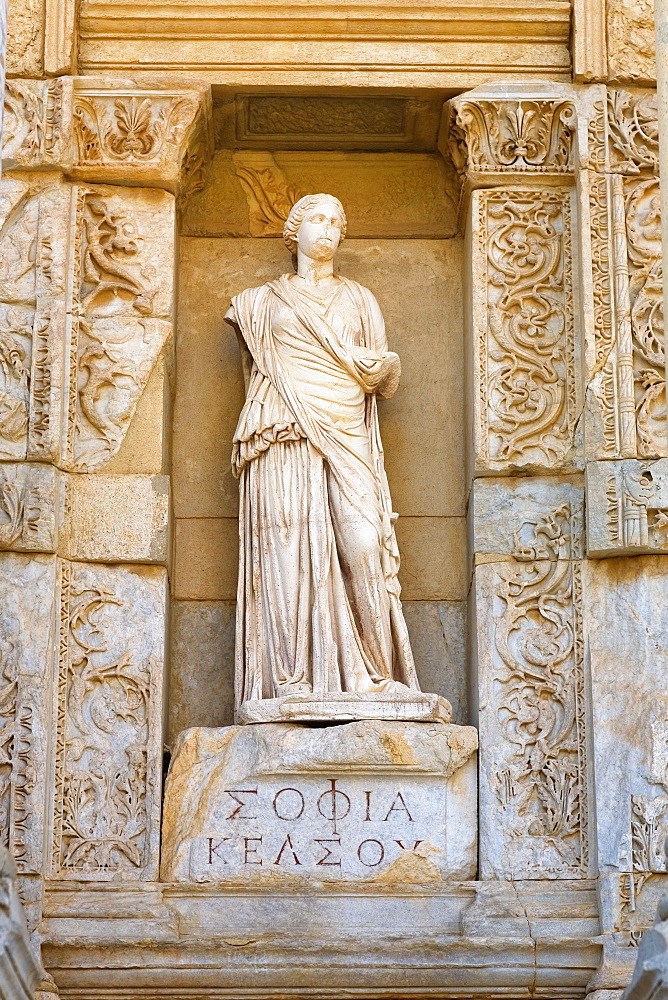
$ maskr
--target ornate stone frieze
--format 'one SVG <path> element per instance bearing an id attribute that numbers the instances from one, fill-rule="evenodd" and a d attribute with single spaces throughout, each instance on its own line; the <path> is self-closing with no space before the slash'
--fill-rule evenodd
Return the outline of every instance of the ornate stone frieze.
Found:
<path id="1" fill-rule="evenodd" d="M 306 192 L 288 183 L 284 172 L 279 166 L 271 152 L 240 151 L 233 154 L 233 162 L 236 173 L 243 187 L 249 205 L 249 225 L 251 234 L 255 236 L 282 235 L 283 227 L 291 208 Z"/>
<path id="2" fill-rule="evenodd" d="M 51 466 L 35 463 L 0 463 L 0 550 L 33 551 L 50 552 L 55 550 L 57 509 L 57 471 Z"/>
<path id="3" fill-rule="evenodd" d="M 53 834 L 51 857 L 52 877 L 101 880 L 114 878 L 151 879 L 157 878 L 162 758 L 161 728 L 162 698 L 161 692 L 165 633 L 166 587 L 165 570 L 149 567 L 126 568 L 62 562 L 60 566 L 60 603 Z"/>
<path id="4" fill-rule="evenodd" d="M 174 211 L 173 196 L 161 191 L 78 186 L 75 190 L 75 233 L 70 264 L 71 310 L 67 411 L 62 448 L 63 466 L 76 472 L 99 468 L 118 450 L 145 385 L 171 330 Z"/>
<path id="5" fill-rule="evenodd" d="M 474 94 L 453 100 L 450 128 L 451 149 L 454 161 L 460 173 L 476 176 L 498 173 L 567 173 L 573 170 L 573 138 L 576 120 L 576 112 L 573 102 L 565 99 L 517 98 L 476 98 Z"/>
<path id="6" fill-rule="evenodd" d="M 592 462 L 587 465 L 587 495 L 588 553 L 592 556 L 613 556 L 655 551 L 668 552 L 668 459 L 653 461 L 628 460 L 613 462 Z"/>
<path id="7" fill-rule="evenodd" d="M 572 464 L 577 416 L 576 364 L 573 331 L 571 220 L 571 196 L 567 190 L 497 189 L 474 192 L 472 203 L 472 267 L 474 287 L 487 290 L 473 299 L 473 331 L 475 359 L 475 467 L 482 472 L 508 472 L 514 469 L 558 469 Z"/>
<path id="8" fill-rule="evenodd" d="M 209 131 L 211 114 L 207 88 L 194 86 L 177 91 L 164 89 L 124 88 L 111 81 L 100 81 L 77 78 L 74 82 L 72 119 L 74 145 L 72 174 L 78 178 L 102 180 L 124 180 L 166 186 L 173 192 L 180 188 L 183 175 L 192 171 L 192 157 L 191 140 L 196 137 L 201 148 L 202 138 L 199 118 L 203 116 Z"/>
<path id="9" fill-rule="evenodd" d="M 65 134 L 67 130 L 65 118 L 68 114 L 71 97 L 71 81 L 56 79 L 43 81 L 33 80 L 9 79 L 5 87 L 2 144 L 3 169 L 20 168 L 30 169 L 40 166 L 58 166 L 66 155 Z"/>
<path id="10" fill-rule="evenodd" d="M 571 558 L 571 531 L 573 511 L 566 502 L 544 519 L 535 518 L 519 526 L 513 562 L 501 562 L 476 568 L 476 598 L 478 617 L 478 676 L 480 696 L 481 772 L 481 876 L 507 878 L 575 878 L 587 876 L 588 856 L 584 682 L 584 652 L 582 636 L 580 562 Z"/>
<path id="11" fill-rule="evenodd" d="M 639 174 L 645 172 L 658 173 L 658 111 L 655 91 L 633 92 L 611 89 L 608 93 L 607 104 L 610 168 L 614 172 L 626 174 Z"/>

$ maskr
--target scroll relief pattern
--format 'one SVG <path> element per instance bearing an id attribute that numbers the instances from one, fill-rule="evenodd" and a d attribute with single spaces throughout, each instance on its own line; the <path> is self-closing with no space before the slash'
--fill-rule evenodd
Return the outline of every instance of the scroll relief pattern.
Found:
<path id="1" fill-rule="evenodd" d="M 478 331 L 479 405 L 479 455 L 491 469 L 526 466 L 557 467 L 564 464 L 573 446 L 576 417 L 576 380 L 573 335 L 573 324 L 570 198 L 568 191 L 494 190 L 479 192 L 478 251 L 483 260 L 487 287 L 487 311 Z"/>
<path id="2" fill-rule="evenodd" d="M 544 519 L 526 523 L 515 537 L 516 548 L 513 553 L 516 563 L 500 564 L 496 594 L 504 611 L 495 618 L 495 642 L 501 664 L 494 677 L 494 708 L 505 743 L 504 759 L 497 763 L 496 794 L 504 812 L 501 828 L 516 873 L 523 872 L 522 877 L 585 877 L 588 869 L 583 649 L 581 622 L 581 590 L 578 543 L 572 530 L 574 513 L 566 502 Z"/>
<path id="3" fill-rule="evenodd" d="M 159 677 L 161 666 L 150 643 L 141 643 L 128 619 L 134 603 L 146 598 L 118 570 L 105 571 L 80 564 L 62 563 L 54 824 L 53 867 L 55 877 L 106 879 L 121 871 L 135 878 L 155 876 L 157 823 L 160 802 Z"/>
<path id="4" fill-rule="evenodd" d="M 56 164 L 60 162 L 62 151 L 63 125 L 63 81 L 59 79 L 45 81 L 21 80 L 7 80 L 5 89 L 2 140 L 2 155 L 5 167 L 20 167 L 29 168 L 44 164 Z"/>
<path id="5" fill-rule="evenodd" d="M 21 872 L 32 868 L 29 846 L 31 818 L 31 794 L 37 782 L 37 765 L 34 742 L 34 709 L 20 679 L 20 637 L 3 622 L 0 631 L 0 829 L 4 843 L 15 859 Z"/>
<path id="6" fill-rule="evenodd" d="M 593 175 L 590 188 L 590 200 L 593 268 L 595 365 L 588 381 L 600 416 L 601 430 L 595 449 L 598 458 L 659 458 L 668 454 L 666 418 L 665 361 L 662 292 L 662 271 L 656 104 L 654 95 L 633 95 L 623 91 L 611 91 L 608 100 L 608 154 L 612 173 Z"/>
<path id="7" fill-rule="evenodd" d="M 149 257 L 151 231 L 145 235 L 131 206 L 117 197 L 108 197 L 96 189 L 78 188 L 76 198 L 76 242 L 72 259 L 73 317 L 70 352 L 68 416 L 63 451 L 63 464 L 72 471 L 89 471 L 101 467 L 120 447 L 141 394 L 170 331 L 169 322 L 156 317 L 157 269 Z"/>

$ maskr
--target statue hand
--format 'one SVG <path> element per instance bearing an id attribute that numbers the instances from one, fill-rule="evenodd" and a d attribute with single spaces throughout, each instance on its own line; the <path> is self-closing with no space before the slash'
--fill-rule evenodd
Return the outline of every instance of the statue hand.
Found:
<path id="1" fill-rule="evenodd" d="M 398 387 L 401 375 L 401 364 L 399 356 L 393 352 L 388 352 L 384 355 L 381 373 L 376 392 L 383 398 L 389 398 L 393 396 Z"/>

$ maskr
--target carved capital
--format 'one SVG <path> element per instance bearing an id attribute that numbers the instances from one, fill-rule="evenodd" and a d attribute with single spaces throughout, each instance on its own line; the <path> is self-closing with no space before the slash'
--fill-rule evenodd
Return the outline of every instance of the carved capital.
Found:
<path id="1" fill-rule="evenodd" d="M 452 156 L 458 171 L 475 186 L 489 182 L 489 176 L 497 174 L 526 176 L 532 174 L 566 174 L 573 171 L 573 137 L 576 121 L 576 110 L 572 101 L 562 97 L 511 96 L 479 94 L 475 91 L 453 100 L 449 133 Z"/>
<path id="2" fill-rule="evenodd" d="M 191 190 L 198 186 L 192 175 L 198 173 L 212 151 L 211 104 L 208 88 L 202 86 L 151 88 L 123 87 L 114 81 L 79 78 L 74 80 L 72 118 L 72 175 L 81 179 L 121 182 L 129 180 L 166 188 L 175 193 L 186 187 Z"/>
<path id="3" fill-rule="evenodd" d="M 116 81 L 67 77 L 49 81 L 9 80 L 5 95 L 5 120 L 3 140 L 3 169 L 59 169 L 76 179 L 138 184 L 165 188 L 173 193 L 190 193 L 202 184 L 202 170 L 212 151 L 211 99 L 208 88 L 202 85 L 149 87 L 123 86 Z"/>

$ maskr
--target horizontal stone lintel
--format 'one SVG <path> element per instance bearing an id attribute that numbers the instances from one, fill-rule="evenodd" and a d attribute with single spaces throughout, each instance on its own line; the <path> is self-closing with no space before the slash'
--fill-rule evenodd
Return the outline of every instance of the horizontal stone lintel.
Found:
<path id="1" fill-rule="evenodd" d="M 454 882 L 440 885 L 364 887 L 341 884 L 304 893 L 266 888 L 152 884 L 122 886 L 68 883 L 47 884 L 42 929 L 44 962 L 58 983 L 63 1000 L 95 996 L 96 1000 L 171 997 L 179 990 L 201 990 L 216 998 L 312 997 L 357 998 L 422 997 L 554 997 L 557 984 L 562 998 L 582 997 L 602 955 L 594 881 L 562 882 Z M 183 967 L 183 947 L 188 946 L 188 968 Z M 323 989 L 323 967 L 327 967 L 327 984 Z"/>

